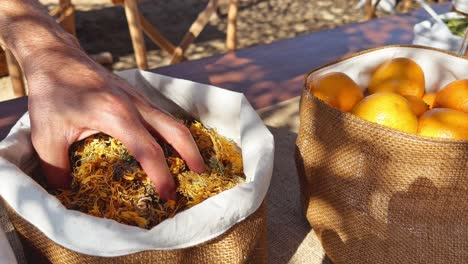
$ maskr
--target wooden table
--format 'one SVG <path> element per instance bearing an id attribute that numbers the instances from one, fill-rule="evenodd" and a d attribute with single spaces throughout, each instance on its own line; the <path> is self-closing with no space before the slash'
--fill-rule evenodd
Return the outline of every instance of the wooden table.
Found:
<path id="1" fill-rule="evenodd" d="M 379 46 L 395 44 L 411 44 L 413 37 L 413 27 L 417 22 L 430 18 L 422 9 L 402 15 L 389 16 L 365 22 L 347 25 L 333 29 L 314 33 L 276 42 L 268 45 L 261 45 L 199 60 L 185 62 L 152 70 L 154 72 L 178 78 L 186 79 L 202 83 L 209 84 L 236 91 L 243 92 L 256 109 L 272 105 L 299 95 L 302 87 L 303 76 L 314 68 L 359 51 Z M 4 138 L 13 124 L 27 109 L 27 97 L 0 102 L 0 138 Z M 448 12 L 451 6 L 447 3 L 438 5 L 434 9 L 439 13 Z"/>
<path id="2" fill-rule="evenodd" d="M 273 43 L 245 49 L 195 61 L 191 61 L 152 70 L 153 72 L 213 85 L 243 93 L 257 110 L 274 135 L 276 144 L 276 155 L 274 174 L 267 199 L 268 209 L 268 223 L 269 255 L 271 263 L 329 263 L 317 238 L 302 215 L 299 203 L 299 192 L 293 157 L 294 146 L 298 123 L 298 97 L 301 92 L 304 74 L 315 68 L 359 51 L 380 46 L 394 44 L 411 44 L 413 37 L 413 25 L 429 17 L 422 9 L 402 15 L 389 16 L 362 23 L 351 24 L 334 29 L 323 31 Z M 24 97 L 0 103 L 0 138 L 4 138 L 11 127 L 27 109 L 27 98 Z M 449 12 L 450 4 L 440 4 L 435 8 L 438 13 Z"/>

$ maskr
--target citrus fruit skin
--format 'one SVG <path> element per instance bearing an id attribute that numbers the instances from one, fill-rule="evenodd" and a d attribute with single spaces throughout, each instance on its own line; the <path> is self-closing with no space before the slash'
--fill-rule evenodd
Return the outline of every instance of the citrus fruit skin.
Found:
<path id="1" fill-rule="evenodd" d="M 404 96 L 408 101 L 413 112 L 417 117 L 421 116 L 424 113 L 429 110 L 429 106 L 422 100 L 424 99 L 414 96 Z"/>
<path id="2" fill-rule="evenodd" d="M 339 72 L 331 72 L 315 78 L 310 83 L 310 90 L 313 95 L 333 107 L 345 112 L 350 112 L 356 103 L 360 101 L 364 97 L 363 92 L 360 88 L 350 77 L 343 73 Z"/>
<path id="3" fill-rule="evenodd" d="M 421 88 L 421 85 L 416 82 L 411 80 L 399 79 L 388 79 L 380 83 L 369 89 L 369 94 L 372 94 L 382 92 L 391 92 L 399 94 L 405 96 L 412 96 L 422 98 L 424 93 L 424 88 Z"/>
<path id="4" fill-rule="evenodd" d="M 404 95 L 410 95 L 419 97 L 423 96 L 425 88 L 425 81 L 424 74 L 420 66 L 412 60 L 408 58 L 394 58 L 379 65 L 373 73 L 369 84 L 368 91 L 371 94 L 379 92 L 395 92 Z"/>
<path id="5" fill-rule="evenodd" d="M 359 117 L 372 122 L 385 126 L 410 133 L 417 133 L 418 121 L 416 116 L 413 112 L 407 99 L 400 95 L 393 93 L 376 93 L 366 97 L 357 104 L 352 111 L 353 114 Z"/>
<path id="6" fill-rule="evenodd" d="M 435 93 L 425 93 L 423 97 L 422 98 L 425 103 L 429 106 L 429 109 L 432 109 L 434 106 L 435 101 L 436 97 L 437 94 Z"/>
<path id="7" fill-rule="evenodd" d="M 468 113 L 461 111 L 453 109 L 445 108 L 435 108 L 430 110 L 425 113 L 419 118 L 418 135 L 436 138 L 457 139 L 468 140 Z"/>
<path id="8" fill-rule="evenodd" d="M 462 111 L 468 113 L 468 79 L 464 79 L 462 80 L 457 80 L 452 82 L 448 84 L 442 89 L 437 93 L 435 100 L 434 107 L 445 108 L 450 108 Z"/>

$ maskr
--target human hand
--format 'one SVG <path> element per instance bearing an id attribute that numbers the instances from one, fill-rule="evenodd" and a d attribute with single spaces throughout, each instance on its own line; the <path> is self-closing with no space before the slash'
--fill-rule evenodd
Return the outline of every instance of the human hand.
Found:
<path id="1" fill-rule="evenodd" d="M 137 159 L 154 184 L 156 190 L 163 199 L 175 199 L 175 184 L 169 172 L 162 149 L 152 136 L 161 136 L 178 151 L 191 170 L 198 172 L 204 172 L 204 163 L 190 132 L 186 127 L 151 103 L 147 98 L 136 91 L 126 82 L 95 63 L 77 46 L 59 45 L 48 51 L 37 54 L 24 68 L 29 88 L 29 107 L 31 122 L 32 143 L 40 158 L 42 169 L 49 183 L 54 187 L 64 188 L 69 185 L 70 166 L 68 156 L 68 150 L 71 144 L 95 133 L 102 132 L 108 134 L 121 141 Z"/>
<path id="2" fill-rule="evenodd" d="M 70 166 L 68 156 L 68 149 L 72 143 L 98 132 L 106 133 L 121 141 L 139 162 L 154 184 L 156 190 L 163 199 L 175 199 L 175 184 L 169 172 L 162 149 L 152 136 L 161 136 L 178 151 L 191 170 L 198 172 L 204 172 L 203 160 L 188 129 L 170 116 L 159 109 L 143 96 L 131 88 L 129 84 L 107 71 L 88 57 L 80 48 L 76 39 L 62 30 L 41 6 L 37 0 L 0 1 L 0 44 L 8 48 L 15 56 L 22 68 L 28 83 L 32 141 L 41 161 L 41 166 L 48 181 L 53 187 L 66 187 L 70 179 Z"/>

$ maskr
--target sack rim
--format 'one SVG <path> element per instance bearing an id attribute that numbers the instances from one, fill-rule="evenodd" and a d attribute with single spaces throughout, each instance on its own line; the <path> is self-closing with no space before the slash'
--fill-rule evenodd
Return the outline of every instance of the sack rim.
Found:
<path id="1" fill-rule="evenodd" d="M 358 56 L 377 51 L 385 49 L 394 48 L 409 48 L 422 49 L 434 51 L 447 54 L 448 55 L 466 60 L 468 60 L 468 57 L 452 52 L 437 48 L 426 46 L 419 45 L 415 44 L 396 44 L 392 45 L 388 45 L 369 49 L 364 50 L 351 54 L 347 55 L 318 67 L 314 68 L 305 75 L 304 80 L 304 88 L 306 84 L 308 76 L 317 71 L 332 65 Z"/>
<path id="2" fill-rule="evenodd" d="M 193 229 L 193 232 L 181 232 L 182 228 L 176 230 L 177 224 L 168 225 L 169 219 L 150 230 L 143 230 L 137 227 L 125 225 L 109 219 L 98 218 L 75 211 L 65 209 L 62 204 L 41 188 L 34 188 L 28 191 L 28 200 L 51 202 L 38 202 L 38 210 L 48 215 L 41 225 L 38 221 L 34 221 L 35 225 L 51 239 L 63 246 L 85 254 L 104 256 L 116 256 L 149 249 L 167 249 L 184 248 L 202 243 L 225 232 L 236 223 L 242 221 L 254 212 L 260 205 L 266 194 L 270 183 L 274 152 L 274 139 L 258 115 L 242 94 L 236 93 L 238 98 L 230 106 L 231 112 L 230 116 L 235 116 L 235 120 L 239 119 L 241 123 L 235 123 L 237 133 L 241 136 L 240 147 L 244 157 L 245 175 L 252 177 L 249 181 L 209 199 L 191 208 L 199 211 L 195 214 L 186 210 L 172 218 L 180 222 L 181 215 L 188 214 L 190 218 L 210 219 L 205 223 L 214 223 L 201 228 Z M 9 177 L 16 182 L 12 185 L 0 185 L 0 193 L 15 211 L 29 221 L 38 220 L 37 214 L 31 214 L 32 210 L 20 206 L 20 200 L 16 199 L 15 190 L 29 184 L 37 184 L 21 170 L 24 159 L 33 151 L 31 144 L 18 144 L 22 149 L 16 148 L 12 151 L 11 145 L 18 143 L 27 143 L 29 117 L 27 112 L 14 126 L 14 133 L 0 143 L 1 152 L 0 163 L 8 166 L 4 176 L 8 176 L 7 172 L 12 172 L 22 177 Z M 180 79 L 157 75 L 166 79 L 157 85 L 162 89 L 175 91 L 168 88 L 185 83 L 185 89 L 200 87 L 207 89 L 216 89 L 216 95 L 222 92 L 226 96 L 232 101 L 233 92 L 211 86 Z M 239 198 L 235 198 L 237 207 L 222 206 L 221 202 L 215 201 L 222 197 L 226 200 L 231 199 L 237 192 L 242 194 Z M 88 234 L 90 221 L 100 228 L 99 236 Z M 97 247 L 101 243 L 103 234 L 112 238 L 111 243 Z M 162 235 L 171 238 L 167 234 L 172 236 L 179 230 L 180 235 L 177 241 L 169 239 L 162 239 Z M 68 235 L 64 235 L 65 226 L 77 225 Z M 141 72 L 137 70 L 132 70 L 128 73 L 134 80 Z M 207 100 L 205 105 L 218 103 L 220 97 L 218 95 L 215 100 Z M 79 243 L 74 242 L 68 237 L 83 237 Z M 68 221 L 60 221 L 60 216 L 64 216 L 69 214 Z M 241 203 L 245 204 L 246 211 L 241 212 L 239 208 Z M 248 143 L 252 146 L 259 146 L 254 149 L 244 146 Z M 57 226 L 48 222 L 60 222 Z M 215 209 L 207 208 L 214 203 Z M 210 214 L 199 212 L 207 210 Z M 259 133 L 266 136 L 256 137 Z M 141 82 L 137 88 L 143 88 Z M 125 234 L 130 232 L 130 237 Z M 25 183 L 24 179 L 30 180 Z M 16 189 L 10 187 L 15 185 Z M 248 153 L 244 152 L 250 149 Z"/>

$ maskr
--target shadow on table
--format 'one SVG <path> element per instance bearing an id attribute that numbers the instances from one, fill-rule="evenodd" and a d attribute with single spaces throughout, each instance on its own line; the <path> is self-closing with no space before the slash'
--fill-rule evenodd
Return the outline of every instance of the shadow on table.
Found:
<path id="1" fill-rule="evenodd" d="M 287 128 L 277 128 L 269 126 L 269 129 L 275 137 L 275 158 L 274 171 L 267 198 L 267 223 L 269 259 L 271 264 L 296 263 L 327 264 L 332 263 L 325 254 L 320 242 L 308 222 L 303 213 L 300 201 L 299 183 L 296 171 L 293 153 L 295 141 L 297 134 L 291 131 Z"/>
<path id="2" fill-rule="evenodd" d="M 348 55 L 367 49 L 393 44 L 411 44 L 413 37 L 413 29 L 414 24 L 429 17 L 421 9 L 402 15 L 389 16 L 363 23 L 355 23 L 333 29 L 317 32 L 275 42 L 270 44 L 247 48 L 208 58 L 188 63 L 183 62 L 169 67 L 162 67 L 155 70 L 155 72 L 170 76 L 218 86 L 224 88 L 244 93 L 253 106 L 257 109 L 269 106 L 300 95 L 304 76 L 307 72 Z M 445 12 L 450 9 L 450 5 L 446 4 L 436 7 L 437 12 Z"/>
<path id="3" fill-rule="evenodd" d="M 326 257 L 320 242 L 310 226 L 304 215 L 301 207 L 299 183 L 295 165 L 294 157 L 295 141 L 297 137 L 298 121 L 298 98 L 296 98 L 266 109 L 259 110 L 260 115 L 267 125 L 270 132 L 274 135 L 275 141 L 275 155 L 274 170 L 272 179 L 267 197 L 267 222 L 269 259 L 270 263 L 306 263 L 319 264 L 332 263 Z"/>

